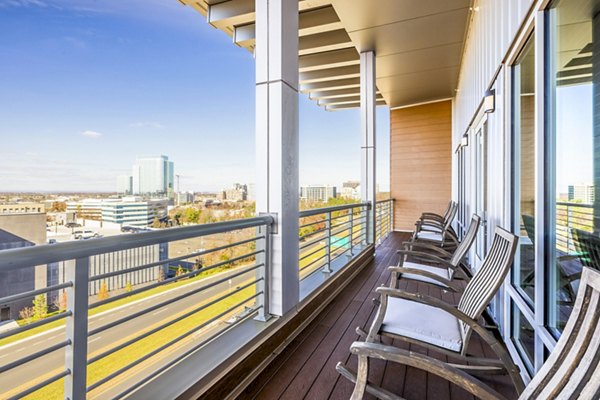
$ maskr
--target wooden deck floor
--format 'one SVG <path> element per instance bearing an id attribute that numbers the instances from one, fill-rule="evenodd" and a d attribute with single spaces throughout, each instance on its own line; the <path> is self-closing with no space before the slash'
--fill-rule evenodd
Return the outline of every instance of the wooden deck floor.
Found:
<path id="1" fill-rule="evenodd" d="M 335 366 L 338 361 L 346 362 L 351 368 L 356 368 L 356 357 L 349 354 L 349 346 L 359 337 L 355 332 L 356 326 L 368 327 L 374 315 L 375 307 L 371 301 L 376 287 L 389 281 L 388 266 L 398 262 L 395 252 L 401 242 L 409 237 L 405 234 L 393 233 L 376 251 L 376 257 L 339 295 L 255 380 L 239 398 L 246 399 L 349 399 L 353 385 L 336 373 Z M 409 400 L 474 399 L 470 394 L 437 377 L 419 370 L 381 361 L 371 362 L 371 380 Z M 404 289 L 412 291 L 417 290 L 453 303 L 459 297 L 425 285 L 403 283 Z M 509 399 L 517 397 L 507 376 L 495 376 L 484 380 Z M 475 336 L 471 342 L 470 352 L 474 354 L 494 356 L 491 349 Z M 424 351 L 417 346 L 394 342 L 394 345 L 416 351 Z M 446 360 L 443 356 L 430 351 L 429 355 Z M 391 343 L 386 337 L 383 342 Z"/>

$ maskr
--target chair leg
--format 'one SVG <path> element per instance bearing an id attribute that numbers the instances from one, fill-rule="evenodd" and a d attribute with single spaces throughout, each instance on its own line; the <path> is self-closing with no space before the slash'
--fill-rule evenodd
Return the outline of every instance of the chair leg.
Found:
<path id="1" fill-rule="evenodd" d="M 357 394 L 356 399 L 362 399 L 365 392 L 375 396 L 379 399 L 388 400 L 406 400 L 380 387 L 368 382 L 365 376 L 365 386 L 362 392 L 357 392 L 357 374 L 342 363 L 338 362 L 336 369 L 340 374 L 351 382 L 355 384 L 355 388 L 353 393 L 351 399 L 355 399 L 354 395 Z M 360 356 L 359 358 L 359 367 L 360 365 Z M 365 355 L 364 358 L 368 358 Z"/>

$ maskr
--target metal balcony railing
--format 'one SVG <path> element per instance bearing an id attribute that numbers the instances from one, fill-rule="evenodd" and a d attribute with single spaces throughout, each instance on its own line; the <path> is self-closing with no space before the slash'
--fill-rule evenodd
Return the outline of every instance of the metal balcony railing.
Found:
<path id="1" fill-rule="evenodd" d="M 0 275 L 43 267 L 45 275 L 52 267 L 61 272 L 45 287 L 34 287 L 0 299 L 0 307 L 19 303 L 44 308 L 43 315 L 24 317 L 10 329 L 0 330 L 0 397 L 14 399 L 31 395 L 35 398 L 61 397 L 75 399 L 90 397 L 124 397 L 227 331 L 251 318 L 264 322 L 269 314 L 270 233 L 275 219 L 267 215 L 253 218 L 116 236 L 0 251 Z M 299 257 L 301 280 L 317 271 L 332 272 L 332 266 L 338 270 L 364 251 L 367 241 L 371 206 L 368 202 L 304 211 L 300 212 Z M 376 238 L 379 243 L 392 231 L 392 201 L 377 202 Z M 54 297 L 54 309 L 47 309 Z M 143 273 L 143 279 L 133 279 Z"/>
<path id="2" fill-rule="evenodd" d="M 589 232 L 594 232 L 594 206 L 590 204 L 582 204 L 563 202 L 556 202 L 556 248 L 566 253 L 573 253 L 577 251 L 572 232 L 573 228 Z"/>
<path id="3" fill-rule="evenodd" d="M 379 245 L 394 230 L 393 224 L 394 204 L 394 199 L 386 199 L 388 200 L 376 201 L 376 244 Z"/>
<path id="4" fill-rule="evenodd" d="M 354 256 L 354 250 L 357 245 L 366 244 L 370 204 L 366 203 L 352 204 L 322 208 L 301 211 L 299 228 L 300 248 L 299 260 L 300 276 L 302 280 L 319 269 L 327 274 L 333 272 L 331 267 L 334 261 L 345 255 Z"/>
<path id="5" fill-rule="evenodd" d="M 255 218 L 96 239 L 0 251 L 0 272 L 4 273 L 37 265 L 63 264 L 66 280 L 57 284 L 1 298 L 0 305 L 43 297 L 44 302 L 53 293 L 65 293 L 65 308 L 10 330 L 0 332 L 0 341 L 43 327 L 52 328 L 57 321 L 64 321 L 65 326 L 55 327 L 60 333 L 55 332 L 37 347 L 19 348 L 19 354 L 7 348 L 0 358 L 0 379 L 4 398 L 21 398 L 35 392 L 37 398 L 63 397 L 83 400 L 88 392 L 100 389 L 107 384 L 121 387 L 122 391 L 110 394 L 111 399 L 123 397 L 221 334 L 249 318 L 264 319 L 268 312 L 268 287 L 269 233 L 273 219 L 270 215 Z M 90 259 L 98 255 L 117 254 L 122 251 L 222 234 L 236 232 L 243 237 L 209 249 L 201 249 L 169 258 L 156 259 L 151 262 L 95 274 L 90 270 Z M 213 254 L 222 254 L 234 248 L 238 249 L 233 258 L 223 257 L 210 265 L 178 270 L 176 276 L 161 274 L 159 280 L 112 294 L 108 297 L 90 296 L 90 288 L 95 282 L 150 269 L 163 268 Z M 110 308 L 112 304 L 120 304 L 132 296 L 138 296 L 170 286 L 175 290 L 164 291 L 139 307 L 140 301 L 129 303 L 132 309 L 128 314 L 110 310 L 110 318 L 88 318 L 99 308 Z M 19 368 L 36 367 L 31 365 L 36 360 L 44 361 L 23 382 L 13 381 L 9 374 Z M 105 343 L 101 348 L 90 349 L 90 344 L 116 328 L 122 328 L 122 336 Z M 122 380 L 138 372 L 150 360 L 155 363 L 151 371 L 131 385 L 124 385 Z M 47 358 L 60 350 L 64 351 L 64 357 L 53 358 L 54 363 Z M 209 271 L 216 272 L 231 266 L 219 274 L 201 280 Z M 150 317 L 140 327 L 132 328 L 133 322 Z M 192 284 L 181 291 L 176 288 L 186 281 Z M 164 310 L 169 311 L 159 318 L 152 316 Z"/>

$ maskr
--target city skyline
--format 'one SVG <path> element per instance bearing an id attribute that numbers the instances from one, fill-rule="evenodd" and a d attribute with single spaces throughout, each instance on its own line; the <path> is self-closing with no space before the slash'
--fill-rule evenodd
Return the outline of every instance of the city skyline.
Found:
<path id="1" fill-rule="evenodd" d="M 128 2 L 97 5 L 81 0 L 58 0 L 51 2 L 13 1 L 0 5 L 0 56 L 12 62 L 0 65 L 4 86 L 0 96 L 0 135 L 11 138 L 0 150 L 0 167 L 4 171 L 0 189 L 9 192 L 114 192 L 116 176 L 130 173 L 131 158 L 145 154 L 167 154 L 176 162 L 182 191 L 215 191 L 232 183 L 255 181 L 255 143 L 254 124 L 255 82 L 253 54 L 229 44 L 230 38 L 198 20 L 194 10 L 174 2 L 132 0 Z M 337 184 L 360 177 L 360 120 L 358 110 L 326 112 L 302 94 L 300 100 L 300 184 Z M 383 189 L 389 182 L 389 115 L 383 107 L 378 112 L 378 177 Z"/>

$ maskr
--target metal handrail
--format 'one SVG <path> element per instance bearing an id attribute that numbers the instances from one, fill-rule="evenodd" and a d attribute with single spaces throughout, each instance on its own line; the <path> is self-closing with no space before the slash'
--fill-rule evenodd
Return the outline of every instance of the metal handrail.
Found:
<path id="1" fill-rule="evenodd" d="M 27 388 L 16 396 L 31 393 L 65 376 L 65 398 L 84 398 L 86 392 L 110 380 L 155 354 L 251 301 L 255 300 L 253 312 L 261 322 L 269 318 L 269 294 L 270 234 L 274 220 L 273 216 L 265 215 L 259 217 L 209 224 L 167 229 L 136 234 L 7 250 L 0 252 L 0 273 L 18 268 L 75 260 L 74 263 L 64 263 L 65 282 L 8 296 L 1 300 L 15 301 L 59 290 L 65 290 L 67 305 L 66 310 L 1 333 L 0 340 L 61 320 L 65 320 L 65 340 L 0 366 L 0 372 L 12 370 L 61 349 L 65 352 L 64 372 Z M 147 332 L 118 345 L 92 358 L 88 358 L 87 343 L 90 337 L 153 311 L 207 290 L 237 277 L 253 274 L 253 279 L 237 288 L 198 307 L 196 312 L 240 293 L 245 289 L 255 287 L 254 293 L 234 305 L 224 304 L 223 310 L 206 321 L 200 321 L 191 329 L 98 381 L 86 387 L 87 365 L 126 347 L 148 336 Z M 222 246 L 152 262 L 92 276 L 90 268 L 91 260 L 94 256 L 195 238 L 257 227 L 257 235 Z M 89 304 L 89 285 L 94 281 L 111 278 L 154 267 L 160 268 L 175 260 L 182 260 L 223 250 L 249 243 L 256 243 L 256 248 L 241 255 L 171 278 L 165 279 Z M 93 329 L 88 328 L 89 310 L 181 279 L 190 278 L 225 265 L 239 262 L 253 258 L 253 264 L 236 270 L 223 277 L 185 292 L 167 300 L 159 301 L 140 310 L 111 321 Z M 179 316 L 161 325 L 162 329 L 185 317 Z M 232 327 L 220 328 L 218 334 Z M 191 316 L 189 311 L 184 315 Z"/>
<path id="2" fill-rule="evenodd" d="M 371 203 L 365 202 L 363 203 L 355 203 L 337 206 L 326 207 L 306 210 L 300 211 L 299 216 L 301 218 L 322 214 L 325 214 L 329 212 L 333 212 L 346 210 L 354 208 L 364 207 L 369 208 Z"/>
<path id="3" fill-rule="evenodd" d="M 252 218 L 185 227 L 170 228 L 157 231 L 144 232 L 135 234 L 91 239 L 84 241 L 77 241 L 4 250 L 0 253 L 0 272 L 31 266 L 81 258 L 96 255 L 114 252 L 140 247 L 164 243 L 191 238 L 211 235 L 266 225 L 271 225 L 274 221 L 273 216 L 266 215 Z"/>

